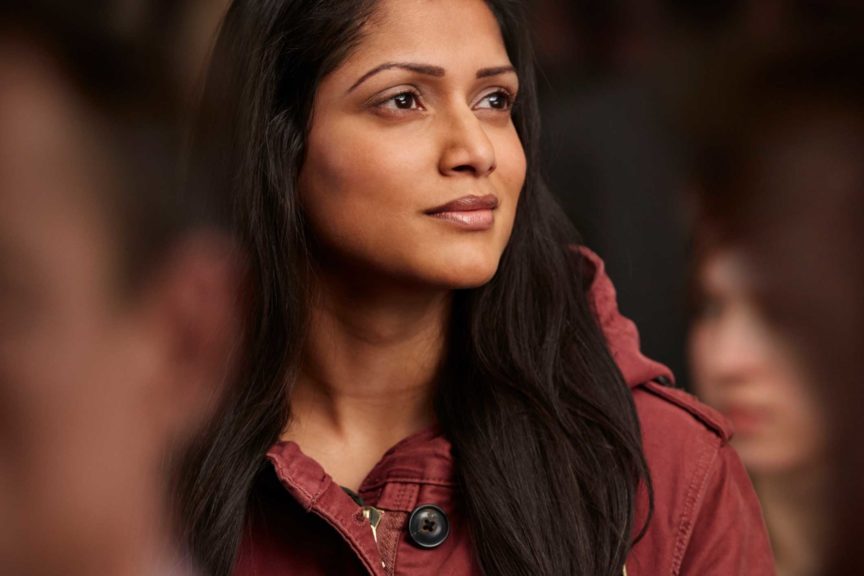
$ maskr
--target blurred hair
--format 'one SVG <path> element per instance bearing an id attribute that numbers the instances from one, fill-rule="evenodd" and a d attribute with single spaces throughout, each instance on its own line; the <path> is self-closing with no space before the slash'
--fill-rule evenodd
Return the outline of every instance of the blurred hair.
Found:
<path id="1" fill-rule="evenodd" d="M 835 574 L 850 574 L 857 565 L 857 539 L 864 516 L 860 488 L 864 479 L 864 454 L 860 424 L 864 393 L 860 380 L 860 355 L 864 345 L 864 174 L 864 47 L 861 37 L 846 41 L 833 38 L 797 43 L 761 56 L 754 52 L 723 69 L 715 69 L 719 80 L 697 104 L 701 112 L 691 124 L 696 161 L 696 185 L 699 210 L 695 232 L 697 258 L 713 250 L 733 248 L 746 257 L 755 273 L 753 293 L 765 317 L 789 339 L 806 366 L 807 375 L 827 413 L 830 429 L 829 458 L 833 471 L 828 497 L 834 500 L 829 520 L 833 530 L 826 566 Z"/>
<path id="2" fill-rule="evenodd" d="M 636 491 L 641 480 L 650 487 L 632 397 L 607 349 L 586 298 L 581 260 L 568 246 L 576 235 L 542 183 L 537 167 L 538 117 L 532 53 L 519 1 L 495 0 L 488 2 L 500 24 L 510 58 L 518 70 L 522 90 L 513 118 L 528 158 L 528 173 L 511 239 L 496 276 L 486 287 L 456 293 L 449 346 L 449 374 L 441 380 L 437 405 L 438 419 L 453 444 L 461 490 L 477 556 L 484 573 L 499 575 L 558 574 L 618 575 L 629 549 Z M 266 468 L 264 456 L 288 423 L 291 388 L 308 320 L 309 239 L 297 193 L 297 180 L 304 161 L 312 102 L 319 82 L 344 60 L 362 36 L 363 25 L 378 3 L 368 0 L 236 0 L 228 11 L 216 48 L 199 121 L 196 151 L 213 159 L 207 186 L 233 190 L 235 225 L 252 258 L 255 299 L 248 332 L 252 348 L 251 368 L 190 464 L 181 490 L 190 541 L 202 564 L 213 575 L 227 575 L 231 572 L 257 476 Z"/>

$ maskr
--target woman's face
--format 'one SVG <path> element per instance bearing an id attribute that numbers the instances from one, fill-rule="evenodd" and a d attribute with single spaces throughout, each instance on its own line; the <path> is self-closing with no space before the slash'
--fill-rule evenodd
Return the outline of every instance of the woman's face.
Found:
<path id="1" fill-rule="evenodd" d="M 511 108 L 520 84 L 506 52 L 497 21 L 483 0 L 383 0 L 365 29 L 359 45 L 342 65 L 322 81 L 316 94 L 305 163 L 300 178 L 300 194 L 306 215 L 326 261 L 341 269 L 360 270 L 384 278 L 446 288 L 476 287 L 491 280 L 511 232 L 526 169 L 525 155 L 511 118 Z"/>
<path id="2" fill-rule="evenodd" d="M 766 321 L 751 296 L 749 275 L 742 259 L 732 251 L 719 251 L 707 257 L 700 268 L 699 281 L 705 304 L 701 313 L 693 323 L 690 341 L 691 361 L 695 385 L 702 399 L 728 416 L 735 429 L 733 443 L 750 471 L 759 474 L 783 473 L 815 464 L 823 446 L 823 427 L 818 406 L 810 391 L 813 383 L 806 381 L 793 350 Z"/>

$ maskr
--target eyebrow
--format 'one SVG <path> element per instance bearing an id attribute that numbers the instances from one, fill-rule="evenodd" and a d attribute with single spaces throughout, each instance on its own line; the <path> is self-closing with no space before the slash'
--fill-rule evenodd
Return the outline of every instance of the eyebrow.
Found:
<path id="1" fill-rule="evenodd" d="M 516 73 L 515 68 L 511 65 L 502 66 L 489 68 L 485 68 L 477 71 L 476 78 L 479 79 L 496 76 L 509 73 Z"/>
<path id="2" fill-rule="evenodd" d="M 445 76 L 445 69 L 441 67 L 432 65 L 413 63 L 388 62 L 380 65 L 370 70 L 364 74 L 348 89 L 349 94 L 368 79 L 384 71 L 392 69 L 402 69 L 418 73 L 435 77 L 441 77 Z M 515 73 L 516 71 L 512 65 L 484 68 L 477 71 L 476 78 L 480 79 L 499 75 L 507 73 Z"/>

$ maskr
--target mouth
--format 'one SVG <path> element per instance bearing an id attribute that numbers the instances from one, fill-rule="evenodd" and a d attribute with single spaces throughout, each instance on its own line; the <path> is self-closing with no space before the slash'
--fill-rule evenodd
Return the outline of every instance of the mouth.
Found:
<path id="1" fill-rule="evenodd" d="M 741 435 L 751 435 L 759 432 L 763 426 L 766 418 L 764 410 L 753 407 L 738 405 L 727 406 L 722 412 L 731 421 L 737 433 Z"/>
<path id="2" fill-rule="evenodd" d="M 482 196 L 471 195 L 462 197 L 435 208 L 425 211 L 426 215 L 454 224 L 464 229 L 473 230 L 485 230 L 491 228 L 494 223 L 494 211 L 498 206 L 498 200 L 496 196 L 490 194 Z"/>

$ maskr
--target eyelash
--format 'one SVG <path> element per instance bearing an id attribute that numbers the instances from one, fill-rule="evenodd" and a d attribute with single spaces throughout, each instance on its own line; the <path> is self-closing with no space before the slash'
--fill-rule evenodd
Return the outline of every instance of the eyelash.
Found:
<path id="1" fill-rule="evenodd" d="M 501 108 L 490 108 L 494 110 L 508 111 L 512 110 L 515 100 L 515 96 L 508 91 L 504 89 L 498 89 L 486 95 L 485 95 L 481 101 L 489 99 L 491 97 L 503 97 L 505 102 L 504 106 Z"/>
<path id="2" fill-rule="evenodd" d="M 420 106 L 420 95 L 418 91 L 414 90 L 405 90 L 384 99 L 374 104 L 375 108 L 386 110 L 396 111 L 400 113 L 415 110 L 414 106 Z M 515 100 L 515 96 L 509 91 L 505 89 L 498 89 L 485 95 L 479 102 L 483 102 L 491 97 L 503 97 L 505 101 L 504 107 L 496 108 L 491 106 L 482 108 L 482 109 L 505 112 L 510 112 L 514 106 Z M 400 108 L 397 106 L 388 106 L 389 103 L 394 103 L 400 98 L 408 96 L 412 99 L 412 107 L 408 108 Z"/>

